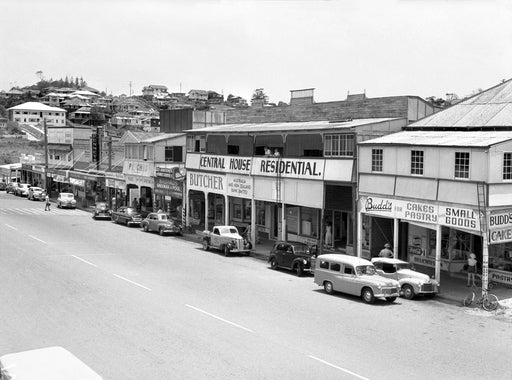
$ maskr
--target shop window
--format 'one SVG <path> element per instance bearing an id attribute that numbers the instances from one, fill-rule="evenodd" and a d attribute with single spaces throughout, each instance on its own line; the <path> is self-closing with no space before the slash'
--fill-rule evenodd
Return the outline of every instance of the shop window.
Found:
<path id="1" fill-rule="evenodd" d="M 327 157 L 352 157 L 354 154 L 354 134 L 338 134 L 336 135 L 326 135 L 324 139 L 324 155 Z"/>
<path id="2" fill-rule="evenodd" d="M 287 207 L 286 210 L 286 220 L 287 232 L 289 233 L 298 234 L 299 224 L 299 207 Z"/>
<path id="3" fill-rule="evenodd" d="M 411 174 L 414 175 L 423 175 L 424 155 L 424 151 L 412 150 L 411 153 Z"/>
<path id="4" fill-rule="evenodd" d="M 503 180 L 512 180 L 512 153 L 508 152 L 506 152 L 505 154 L 504 152 L 503 167 Z"/>
<path id="5" fill-rule="evenodd" d="M 468 152 L 455 152 L 455 164 L 454 177 L 457 178 L 461 179 L 465 179 L 469 178 L 470 153 Z"/>
<path id="6" fill-rule="evenodd" d="M 300 213 L 301 223 L 301 229 L 300 233 L 305 236 L 318 237 L 319 222 L 319 210 L 311 208 L 302 208 Z"/>
<path id="7" fill-rule="evenodd" d="M 258 204 L 256 206 L 256 215 L 257 219 L 256 220 L 256 224 L 263 226 L 265 225 L 266 216 L 265 215 L 265 204 L 260 202 L 258 202 Z"/>
<path id="8" fill-rule="evenodd" d="M 240 204 L 234 204 L 233 207 L 233 219 L 240 221 L 242 220 L 242 205 Z"/>
<path id="9" fill-rule="evenodd" d="M 372 149 L 372 172 L 382 172 L 383 170 L 383 149 Z"/>

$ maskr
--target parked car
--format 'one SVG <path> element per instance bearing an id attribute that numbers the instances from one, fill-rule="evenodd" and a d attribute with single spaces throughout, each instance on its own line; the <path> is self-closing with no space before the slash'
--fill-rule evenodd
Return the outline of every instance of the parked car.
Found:
<path id="1" fill-rule="evenodd" d="M 6 187 L 6 193 L 8 193 L 15 194 L 15 191 L 18 185 L 18 182 L 9 182 Z"/>
<path id="2" fill-rule="evenodd" d="M 151 232 L 149 231 L 157 232 L 161 235 L 168 234 L 173 234 L 177 235 L 181 234 L 181 227 L 173 220 L 168 218 L 168 216 L 164 213 L 150 213 L 141 223 L 142 227 L 145 232 Z"/>
<path id="3" fill-rule="evenodd" d="M 109 208 L 108 204 L 105 202 L 96 202 L 94 206 L 93 214 L 92 218 L 96 220 L 99 219 L 111 219 L 111 211 Z"/>
<path id="4" fill-rule="evenodd" d="M 433 296 L 439 292 L 439 283 L 425 274 L 415 271 L 413 266 L 409 263 L 398 259 L 376 257 L 371 260 L 376 269 L 377 273 L 382 276 L 396 280 L 400 283 L 402 294 L 406 299 L 412 299 L 417 295 L 429 295 Z"/>
<path id="5" fill-rule="evenodd" d="M 124 224 L 128 226 L 135 225 L 141 226 L 142 219 L 141 215 L 135 208 L 123 206 L 114 211 L 112 211 L 111 216 L 112 221 L 117 224 L 118 223 Z"/>
<path id="6" fill-rule="evenodd" d="M 28 195 L 28 191 L 31 185 L 27 183 L 18 183 L 17 187 L 15 189 L 15 194 L 16 196 L 27 197 Z"/>
<path id="7" fill-rule="evenodd" d="M 5 380 L 16 379 L 20 380 L 29 379 L 47 380 L 66 379 L 101 380 L 102 377 L 69 351 L 61 347 L 55 346 L 14 353 L 6 354 L 0 357 L 0 379 Z"/>
<path id="8" fill-rule="evenodd" d="M 0 191 L 2 191 L 6 190 L 7 186 L 7 183 L 2 181 L 0 181 Z"/>
<path id="9" fill-rule="evenodd" d="M 33 186 L 28 189 L 28 192 L 27 199 L 35 201 L 35 200 L 44 201 L 46 196 L 46 192 L 43 188 L 34 186 Z"/>
<path id="10" fill-rule="evenodd" d="M 228 256 L 232 253 L 242 253 L 249 254 L 252 248 L 252 244 L 245 238 L 240 235 L 237 228 L 234 226 L 215 226 L 212 231 L 205 230 L 203 233 L 202 245 L 204 250 L 208 250 L 211 248 L 223 251 L 225 256 Z"/>
<path id="11" fill-rule="evenodd" d="M 370 261 L 357 257 L 341 254 L 327 254 L 317 257 L 314 275 L 314 281 L 318 286 L 323 286 L 325 291 L 330 294 L 336 291 L 345 293 L 361 297 L 365 303 L 373 303 L 376 297 L 380 298 L 384 298 L 389 302 L 394 302 L 399 295 L 400 291 L 400 284 L 395 280 L 386 278 L 377 274 L 374 266 Z"/>
<path id="12" fill-rule="evenodd" d="M 312 272 L 312 268 L 314 268 L 315 256 L 312 252 L 311 248 L 305 243 L 289 241 L 278 241 L 273 246 L 270 252 L 268 261 L 272 269 L 283 268 L 293 270 L 298 276 L 302 276 L 306 272 Z"/>
<path id="13" fill-rule="evenodd" d="M 70 208 L 76 208 L 76 201 L 73 193 L 59 193 L 57 200 L 57 207 L 60 208 L 65 208 L 63 207 Z"/>

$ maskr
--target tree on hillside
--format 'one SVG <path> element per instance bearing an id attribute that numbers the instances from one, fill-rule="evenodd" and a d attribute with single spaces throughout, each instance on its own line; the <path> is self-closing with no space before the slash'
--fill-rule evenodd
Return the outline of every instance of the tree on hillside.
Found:
<path id="1" fill-rule="evenodd" d="M 268 97 L 265 93 L 263 88 L 259 88 L 254 90 L 251 100 L 251 105 L 261 105 L 261 106 L 265 105 L 269 103 L 269 99 Z"/>

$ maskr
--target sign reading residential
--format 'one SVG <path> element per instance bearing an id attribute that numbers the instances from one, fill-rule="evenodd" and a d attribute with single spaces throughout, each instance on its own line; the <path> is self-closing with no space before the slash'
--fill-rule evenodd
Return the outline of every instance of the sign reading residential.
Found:
<path id="1" fill-rule="evenodd" d="M 324 170 L 325 160 L 321 159 L 310 159 L 274 158 L 259 158 L 254 158 L 252 174 L 255 175 L 291 178 L 306 179 L 313 179 L 322 180 Z"/>

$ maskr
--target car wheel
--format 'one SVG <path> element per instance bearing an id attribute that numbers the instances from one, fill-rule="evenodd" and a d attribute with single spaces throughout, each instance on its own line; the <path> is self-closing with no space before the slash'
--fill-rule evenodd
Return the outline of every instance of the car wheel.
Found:
<path id="1" fill-rule="evenodd" d="M 144 225 L 143 228 L 144 232 L 149 232 L 149 229 L 147 225 Z"/>
<path id="2" fill-rule="evenodd" d="M 300 263 L 296 265 L 295 270 L 297 276 L 300 277 L 303 275 L 303 268 L 302 263 L 301 265 Z"/>
<path id="3" fill-rule="evenodd" d="M 159 234 L 160 236 L 164 236 L 164 229 L 162 228 L 159 229 Z"/>
<path id="4" fill-rule="evenodd" d="M 62 208 L 61 203 L 60 205 L 60 201 L 57 205 L 57 208 Z"/>
<path id="5" fill-rule="evenodd" d="M 323 285 L 324 285 L 324 289 L 327 294 L 332 294 L 333 292 L 333 286 L 331 282 L 329 281 L 325 281 Z"/>
<path id="6" fill-rule="evenodd" d="M 230 250 L 226 245 L 224 248 L 224 256 L 227 257 L 230 255 Z"/>
<path id="7" fill-rule="evenodd" d="M 402 289 L 404 298 L 411 300 L 412 299 L 415 297 L 415 293 L 413 287 L 410 285 L 407 284 L 402 287 Z"/>
<path id="8" fill-rule="evenodd" d="M 362 293 L 362 297 L 363 301 L 369 304 L 373 303 L 375 300 L 374 294 L 372 290 L 372 289 L 369 288 L 367 287 L 363 289 Z"/>
<path id="9" fill-rule="evenodd" d="M 207 239 L 203 239 L 202 244 L 202 246 L 203 250 L 208 251 L 209 249 L 209 247 Z"/>
<path id="10" fill-rule="evenodd" d="M 395 301 L 397 297 L 395 296 L 391 297 L 387 297 L 385 298 L 386 300 L 387 301 L 391 303 Z"/>
<path id="11" fill-rule="evenodd" d="M 277 262 L 275 258 L 272 258 L 270 261 L 270 268 L 275 270 L 276 268 L 277 270 Z"/>

